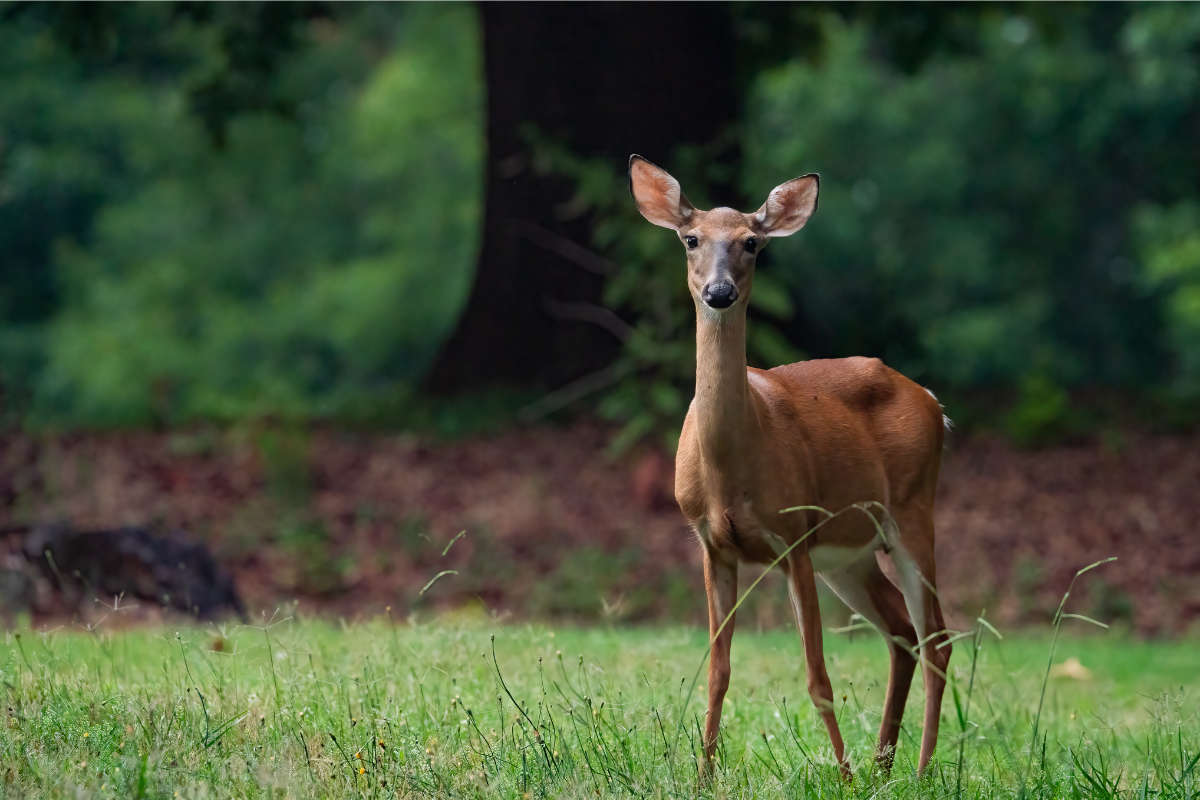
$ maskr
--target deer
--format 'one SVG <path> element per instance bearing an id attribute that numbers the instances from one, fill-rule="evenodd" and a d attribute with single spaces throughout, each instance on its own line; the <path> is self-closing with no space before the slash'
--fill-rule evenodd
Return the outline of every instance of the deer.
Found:
<path id="1" fill-rule="evenodd" d="M 696 389 L 679 438 L 675 471 L 675 498 L 701 546 L 709 616 L 710 652 L 701 780 L 712 776 L 724 699 L 728 689 L 739 563 L 778 564 L 786 575 L 789 597 L 806 662 L 807 691 L 825 725 L 842 775 L 853 778 L 835 713 L 834 693 L 825 664 L 816 575 L 854 612 L 880 631 L 889 648 L 890 668 L 875 759 L 882 771 L 890 773 L 908 693 L 919 660 L 927 693 L 917 774 L 923 774 L 934 752 L 951 648 L 936 588 L 933 509 L 945 431 L 949 422 L 934 394 L 874 358 L 858 357 L 805 361 L 764 370 L 748 367 L 746 352 L 747 309 L 752 290 L 757 256 L 771 239 L 797 233 L 817 211 L 819 174 L 807 174 L 777 186 L 754 214 L 719 206 L 707 211 L 693 207 L 672 175 L 636 154 L 629 161 L 629 190 L 641 215 L 651 223 L 675 231 L 686 253 L 688 285 L 696 308 Z"/>

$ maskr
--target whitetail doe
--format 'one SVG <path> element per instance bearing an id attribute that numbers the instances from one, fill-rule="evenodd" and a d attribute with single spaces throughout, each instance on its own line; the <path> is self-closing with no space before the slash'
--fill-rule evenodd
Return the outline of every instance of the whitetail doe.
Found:
<path id="1" fill-rule="evenodd" d="M 697 375 L 695 395 L 682 430 L 676 462 L 675 497 L 703 546 L 711 641 L 703 774 L 711 773 L 723 702 L 728 686 L 739 561 L 768 564 L 787 553 L 779 563 L 788 576 L 789 596 L 807 660 L 807 689 L 826 726 L 844 776 L 851 775 L 835 713 L 834 696 L 824 660 L 816 574 L 855 612 L 882 631 L 892 659 L 875 760 L 890 770 L 906 701 L 919 654 L 927 694 L 918 772 L 924 771 L 935 748 L 949 649 L 941 607 L 936 593 L 933 510 L 945 425 L 940 406 L 932 394 L 876 359 L 862 357 L 801 362 L 764 371 L 747 367 L 745 335 L 757 253 L 773 238 L 798 232 L 816 210 L 820 178 L 812 173 L 775 187 L 759 211 L 747 214 L 726 207 L 705 211 L 692 207 L 671 175 L 635 154 L 629 164 L 630 190 L 641 214 L 651 223 L 675 230 L 686 250 L 688 282 L 697 312 Z M 844 512 L 833 517 L 813 508 L 787 514 L 779 512 L 799 505 Z"/>

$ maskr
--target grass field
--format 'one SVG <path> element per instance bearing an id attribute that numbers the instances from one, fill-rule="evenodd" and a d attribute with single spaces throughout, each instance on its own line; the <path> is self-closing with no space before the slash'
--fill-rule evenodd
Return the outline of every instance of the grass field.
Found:
<path id="1" fill-rule="evenodd" d="M 887 666 L 884 644 L 873 632 L 826 636 L 827 657 L 856 778 L 849 785 L 839 779 L 824 730 L 806 695 L 798 637 L 791 630 L 735 635 L 733 681 L 726 707 L 720 769 L 712 785 L 698 791 L 695 762 L 702 709 L 707 632 L 691 628 L 576 629 L 510 624 L 463 616 L 416 624 L 379 619 L 351 624 L 281 618 L 258 626 L 168 627 L 119 631 L 68 629 L 8 633 L 0 658 L 7 708 L 0 745 L 4 797 L 144 797 L 179 798 L 403 796 L 472 797 L 716 796 L 721 797 L 1196 797 L 1200 790 L 1199 652 L 1194 641 L 1148 643 L 1109 632 L 1060 638 L 1054 663 L 1073 657 L 1092 672 L 1090 678 L 1050 677 L 1040 718 L 1036 717 L 1050 650 L 1050 632 L 984 638 L 972 687 L 970 638 L 956 645 L 935 768 L 922 782 L 914 776 L 922 697 L 918 677 L 891 777 L 872 772 L 871 758 Z"/>

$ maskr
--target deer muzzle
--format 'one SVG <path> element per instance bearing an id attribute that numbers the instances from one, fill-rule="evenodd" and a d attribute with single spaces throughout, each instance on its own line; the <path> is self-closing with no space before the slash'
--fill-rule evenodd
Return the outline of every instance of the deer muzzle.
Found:
<path id="1" fill-rule="evenodd" d="M 732 305 L 738 298 L 738 289 L 732 282 L 720 282 L 706 285 L 702 293 L 702 300 L 710 307 L 716 309 L 725 309 Z"/>

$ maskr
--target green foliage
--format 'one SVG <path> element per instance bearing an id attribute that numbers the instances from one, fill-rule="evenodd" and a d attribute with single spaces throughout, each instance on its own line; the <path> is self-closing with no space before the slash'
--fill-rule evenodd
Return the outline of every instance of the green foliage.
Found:
<path id="1" fill-rule="evenodd" d="M 33 423 L 64 426 L 171 425 L 196 419 L 387 420 L 460 431 L 528 398 L 469 399 L 459 412 L 415 396 L 413 388 L 448 333 L 469 291 L 482 216 L 484 93 L 477 12 L 457 5 L 0 4 L 0 405 Z M 1087 427 L 1074 398 L 1095 387 L 1167 404 L 1177 419 L 1194 421 L 1200 387 L 1200 282 L 1195 231 L 1200 224 L 1200 9 L 1186 4 L 950 8 L 836 7 L 737 7 L 746 98 L 742 127 L 711 147 L 681 147 L 666 164 L 701 206 L 712 187 L 738 185 L 751 205 L 789 176 L 822 172 L 821 211 L 801 235 L 775 243 L 761 259 L 748 335 L 751 364 L 770 366 L 812 356 L 877 355 L 946 398 L 953 416 L 993 420 L 1016 439 L 1034 444 Z M 592 211 L 594 246 L 619 265 L 606 287 L 603 304 L 629 326 L 619 360 L 587 386 L 606 385 L 599 411 L 623 425 L 615 450 L 650 436 L 672 447 L 693 388 L 693 314 L 674 237 L 641 221 L 626 193 L 623 165 L 587 161 L 540 143 L 540 166 L 577 180 L 576 207 Z M 712 157 L 738 143 L 741 165 Z M 796 55 L 795 32 L 812 43 Z"/>
<path id="2" fill-rule="evenodd" d="M 64 242 L 86 238 L 93 215 L 104 202 L 129 191 L 142 149 L 135 144 L 155 139 L 162 110 L 153 92 L 142 90 L 125 74 L 92 75 L 36 26 L 0 19 L 0 163 L 0 383 L 8 397 L 27 397 L 44 359 L 45 328 L 61 305 L 64 286 L 50 265 L 56 248 Z M 162 20 L 158 10 L 148 5 L 139 12 L 150 23 Z"/>
<path id="3" fill-rule="evenodd" d="M 1138 242 L 1140 259 L 1144 266 L 1143 280 L 1148 289 L 1164 296 L 1165 316 L 1164 344 L 1173 355 L 1175 371 L 1173 388 L 1184 400 L 1200 399 L 1200 204 L 1194 199 L 1169 208 L 1143 207 L 1134 218 L 1134 231 Z"/>
<path id="4" fill-rule="evenodd" d="M 658 439 L 673 453 L 695 386 L 695 305 L 687 285 L 683 247 L 675 233 L 653 226 L 640 216 L 629 193 L 627 175 L 604 160 L 580 159 L 563 148 L 534 137 L 540 170 L 570 177 L 576 182 L 577 192 L 570 204 L 592 213 L 594 246 L 618 266 L 606 283 L 603 300 L 607 307 L 632 323 L 620 355 L 610 369 L 614 383 L 599 403 L 600 414 L 623 425 L 610 448 L 619 453 L 643 438 Z M 789 319 L 793 312 L 792 298 L 768 270 L 756 272 L 747 340 L 748 360 L 752 366 L 768 368 L 798 360 L 801 356 L 771 322 Z M 706 196 L 711 185 L 725 176 L 699 149 L 683 148 L 667 167 L 681 182 L 688 197 L 702 207 L 712 207 Z"/>
<path id="5" fill-rule="evenodd" d="M 476 13 L 466 6 L 415 6 L 311 25 L 307 45 L 282 60 L 273 78 L 272 95 L 294 101 L 297 119 L 251 110 L 223 122 L 222 147 L 213 148 L 203 127 L 190 113 L 180 81 L 157 84 L 145 78 L 99 79 L 121 103 L 98 97 L 81 151 L 105 153 L 105 127 L 116 128 L 110 147 L 130 166 L 126 190 L 99 208 L 92 235 L 67 238 L 56 248 L 56 274 L 66 300 L 44 332 L 40 367 L 32 382 L 35 421 L 75 425 L 174 424 L 198 418 L 366 416 L 372 408 L 402 401 L 448 331 L 468 291 L 478 241 L 483 143 L 481 71 Z M 86 92 L 89 84 L 63 78 L 57 88 Z M 30 88 L 34 97 L 53 97 L 53 87 Z M 204 58 L 197 58 L 196 75 L 207 74 Z"/>
<path id="6" fill-rule="evenodd" d="M 829 13 L 806 16 L 821 30 L 820 59 L 799 58 L 754 77 L 744 126 L 744 195 L 756 200 L 785 179 L 813 170 L 823 173 L 820 211 L 802 234 L 778 242 L 764 254 L 752 301 L 757 315 L 749 330 L 750 363 L 763 367 L 797 360 L 803 350 L 819 356 L 874 355 L 945 395 L 953 408 L 973 398 L 1008 411 L 990 415 L 1009 436 L 1026 445 L 1044 444 L 1092 425 L 1070 399 L 1085 388 L 1118 387 L 1150 399 L 1174 375 L 1177 396 L 1200 392 L 1200 267 L 1194 254 L 1195 199 L 1156 212 L 1146 200 L 1196 197 L 1200 178 L 1194 123 L 1200 116 L 1200 10 L 1174 5 L 1019 14 L 987 10 L 952 22 L 954 45 L 898 69 L 876 54 L 888 31 Z M 605 302 L 633 324 L 600 410 L 626 424 L 615 448 L 649 435 L 664 435 L 670 446 L 688 402 L 692 376 L 692 309 L 669 233 L 645 225 L 628 201 L 624 177 L 600 163 L 584 164 L 550 148 L 545 155 L 549 168 L 578 180 L 577 205 L 594 210 L 594 244 L 621 266 L 606 289 Z M 727 177 L 702 148 L 684 148 L 670 166 L 693 197 Z"/>
<path id="7" fill-rule="evenodd" d="M 746 122 L 746 192 L 756 196 L 787 177 L 815 170 L 823 174 L 820 210 L 802 234 L 773 245 L 770 264 L 795 297 L 808 332 L 799 344 L 821 355 L 877 355 L 908 375 L 960 400 L 973 392 L 1019 389 L 1018 405 L 1007 425 L 1020 439 L 1048 436 L 1071 413 L 1065 391 L 1090 386 L 1120 386 L 1142 391 L 1165 380 L 1170 349 L 1179 356 L 1181 381 L 1196 374 L 1200 306 L 1187 299 L 1195 278 L 1178 274 L 1165 262 L 1186 260 L 1183 218 L 1161 222 L 1148 212 L 1138 224 L 1134 213 L 1141 201 L 1196 195 L 1200 179 L 1195 122 L 1200 116 L 1200 10 L 1189 5 L 1062 10 L 1057 28 L 1001 10 L 980 11 L 966 46 L 932 58 L 907 74 L 873 57 L 874 30 L 829 16 L 820 24 L 825 44 L 820 64 L 796 60 L 756 78 Z M 1171 282 L 1167 341 L 1161 340 L 1159 296 L 1144 289 L 1143 272 L 1157 288 Z M 1132 222 L 1144 235 L 1140 248 L 1126 234 Z"/>
<path id="8" fill-rule="evenodd" d="M 1021 380 L 1017 402 L 1004 418 L 1004 430 L 1013 441 L 1022 446 L 1034 446 L 1049 443 L 1067 430 L 1070 420 L 1070 399 L 1064 389 L 1043 373 L 1030 373 Z"/>

